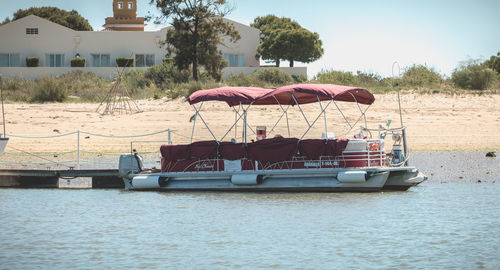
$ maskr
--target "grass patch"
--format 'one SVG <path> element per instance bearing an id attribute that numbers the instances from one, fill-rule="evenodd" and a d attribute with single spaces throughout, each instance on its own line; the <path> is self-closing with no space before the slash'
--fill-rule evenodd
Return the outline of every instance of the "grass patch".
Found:
<path id="1" fill-rule="evenodd" d="M 133 69 L 124 74 L 123 85 L 134 99 L 184 98 L 196 91 L 224 86 L 247 86 L 272 88 L 297 83 L 324 83 L 356 86 L 366 88 L 375 94 L 389 93 L 398 91 L 425 94 L 437 94 L 458 95 L 470 93 L 483 94 L 500 94 L 500 80 L 496 77 L 492 78 L 490 72 L 496 72 L 481 65 L 481 71 L 486 70 L 486 75 L 475 70 L 476 66 L 470 65 L 464 67 L 455 73 L 453 78 L 445 78 L 433 70 L 424 66 L 412 66 L 406 69 L 401 78 L 384 78 L 375 73 L 334 71 L 321 71 L 310 81 L 304 76 L 291 76 L 279 69 L 273 68 L 266 68 L 247 75 L 243 74 L 235 74 L 219 81 L 214 80 L 203 68 L 199 73 L 200 81 L 194 81 L 189 71 L 178 71 L 171 62 L 167 62 L 162 65 L 152 67 L 146 70 Z M 116 81 L 104 79 L 92 73 L 85 73 L 81 71 L 75 71 L 63 75 L 32 80 L 15 78 L 8 78 L 3 80 L 4 97 L 8 100 L 14 102 L 32 103 L 53 102 L 101 102 Z M 469 90 L 471 84 L 479 80 L 488 81 L 487 85 L 479 84 L 483 90 Z M 457 81 L 464 81 L 472 83 L 465 83 L 463 88 L 457 87 Z"/>

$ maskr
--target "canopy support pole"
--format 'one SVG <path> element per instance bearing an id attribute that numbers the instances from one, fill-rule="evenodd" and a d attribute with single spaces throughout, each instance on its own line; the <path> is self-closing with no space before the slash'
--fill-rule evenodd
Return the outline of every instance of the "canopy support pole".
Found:
<path id="1" fill-rule="evenodd" d="M 192 133 L 191 134 L 190 143 L 192 143 L 194 135 L 194 133 L 197 117 L 199 113 L 198 109 L 193 105 L 191 106 L 193 106 L 195 110 L 195 114 L 193 118 L 194 118 L 193 121 Z M 203 102 L 202 102 L 199 108 L 200 111 L 203 105 Z"/>
<path id="2" fill-rule="evenodd" d="M 245 110 L 243 111 L 244 119 L 244 142 L 246 146 L 247 144 L 247 111 Z"/>
<path id="3" fill-rule="evenodd" d="M 322 110 L 317 116 L 313 122 L 312 125 L 311 124 L 300 138 L 299 140 L 302 140 L 304 137 L 309 131 L 316 122 L 326 110 L 332 102 L 332 100 L 330 100 L 330 101 Z"/>
<path id="4" fill-rule="evenodd" d="M 238 121 L 243 117 L 243 114 L 239 114 L 239 112 L 236 114 L 238 114 L 238 118 L 235 120 L 233 124 L 220 140 L 221 141 L 225 140 L 224 139 L 230 132 L 233 127 L 237 126 Z M 252 104 L 249 104 L 246 109 L 247 110 L 249 109 Z M 244 110 L 245 110 L 243 106 L 240 107 Z"/>
<path id="5" fill-rule="evenodd" d="M 237 124 L 234 125 L 233 124 L 234 128 L 234 132 L 235 132 L 234 138 L 237 138 L 237 125 L 238 127 L 237 123 L 236 122 L 239 120 L 238 115 L 239 111 L 241 107 L 241 101 L 237 111 L 236 112 L 236 108 L 235 110 L 233 106 L 233 109 L 235 113 L 235 118 L 234 118 L 235 120 L 233 121 Z"/>
<path id="6" fill-rule="evenodd" d="M 361 113 L 364 118 L 365 125 L 365 129 L 369 128 L 367 126 L 366 114 L 365 116 L 365 114 L 362 110 L 357 100 L 354 95 L 350 92 L 349 93 L 354 99 Z"/>
<path id="7" fill-rule="evenodd" d="M 323 113 L 324 119 L 325 133 L 326 141 L 328 141 L 328 134 L 327 125 L 326 112 L 327 111 L 323 110 L 322 104 L 320 100 L 319 96 L 317 96 L 318 102 Z"/>
<path id="8" fill-rule="evenodd" d="M 288 130 L 288 136 L 290 136 L 290 131 L 288 121 L 288 117 L 287 112 L 290 106 L 289 104 L 286 109 L 284 109 L 277 99 L 273 96 L 283 112 L 280 116 L 279 118 L 274 125 L 271 130 L 267 135 L 270 135 L 274 130 L 278 124 L 281 120 L 284 114 L 285 115 L 286 115 L 287 124 Z"/>
<path id="9" fill-rule="evenodd" d="M 251 130 L 254 135 L 258 135 L 256 133 L 250 125 L 248 123 L 248 128 Z M 237 112 L 236 109 L 233 108 L 235 107 L 232 107 L 235 112 L 239 115 L 239 109 Z M 245 110 L 243 107 L 243 112 Z M 247 109 L 248 111 L 248 108 Z"/>
<path id="10" fill-rule="evenodd" d="M 303 116 L 305 120 L 309 127 L 310 129 L 311 127 L 311 125 L 307 119 L 297 100 L 293 94 L 291 95 L 299 109 Z"/>
<path id="11" fill-rule="evenodd" d="M 203 106 L 203 102 L 200 106 L 200 108 L 199 111 L 193 103 L 193 105 L 192 105 L 195 109 L 197 112 L 197 116 L 199 116 L 201 120 L 204 124 L 206 128 L 207 128 L 211 135 L 214 139 L 215 141 L 219 141 L 217 139 L 207 124 L 204 120 L 200 113 L 199 112 L 200 109 L 201 111 L 201 108 L 202 104 Z M 194 127 L 193 130 L 194 132 Z M 191 142 L 192 144 L 192 141 Z"/>
<path id="12" fill-rule="evenodd" d="M 343 135 L 344 137 L 355 127 L 362 117 L 362 114 L 356 121 L 352 127 Z M 370 105 L 365 109 L 364 113 L 364 115 L 369 108 L 370 108 Z"/>
<path id="13" fill-rule="evenodd" d="M 288 133 L 288 137 L 291 137 L 290 129 L 288 116 L 288 112 L 285 112 L 287 124 Z"/>
<path id="14" fill-rule="evenodd" d="M 352 129 L 352 126 L 346 117 L 343 113 L 342 111 L 334 100 L 333 101 L 333 102 L 337 108 L 339 112 L 340 112 L 344 119 L 351 129 Z"/>

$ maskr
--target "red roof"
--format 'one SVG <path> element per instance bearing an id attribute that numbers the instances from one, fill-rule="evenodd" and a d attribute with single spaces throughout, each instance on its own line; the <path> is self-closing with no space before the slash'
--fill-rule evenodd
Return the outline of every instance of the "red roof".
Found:
<path id="1" fill-rule="evenodd" d="M 194 93 L 188 98 L 188 103 L 193 104 L 204 101 L 223 101 L 227 102 L 229 106 L 236 106 L 240 104 L 269 105 L 279 104 L 286 105 L 295 105 L 294 96 L 298 104 L 304 104 L 318 102 L 318 98 L 321 100 L 333 100 L 349 102 L 356 102 L 369 105 L 373 103 L 375 99 L 373 95 L 367 90 L 363 88 L 329 84 L 296 84 L 273 89 L 252 87 L 224 87 L 198 91 Z"/>

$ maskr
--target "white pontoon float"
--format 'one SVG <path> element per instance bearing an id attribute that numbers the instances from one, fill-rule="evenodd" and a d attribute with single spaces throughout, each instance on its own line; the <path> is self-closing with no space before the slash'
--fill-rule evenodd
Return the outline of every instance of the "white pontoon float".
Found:
<path id="1" fill-rule="evenodd" d="M 362 88 L 327 84 L 299 84 L 272 89 L 248 87 L 225 87 L 197 91 L 187 99 L 195 110 L 197 116 L 209 131 L 214 140 L 193 142 L 189 144 L 179 145 L 166 144 L 161 146 L 161 171 L 148 170 L 142 169 L 142 158 L 136 154 L 121 155 L 119 169 L 127 190 L 192 191 L 287 191 L 310 192 L 366 192 L 386 189 L 393 190 L 405 190 L 423 181 L 427 178 L 414 167 L 408 166 L 408 149 L 406 143 L 406 133 L 404 127 L 393 129 L 378 127 L 378 138 L 368 138 L 361 136 L 351 139 L 341 139 L 329 138 L 327 129 L 326 110 L 331 104 L 338 109 L 351 130 L 364 118 L 365 126 L 360 129 L 371 135 L 373 130 L 367 129 L 365 112 L 359 104 L 371 105 L 376 98 L 367 90 Z M 257 133 L 256 141 L 247 141 L 247 130 L 255 131 L 247 122 L 247 113 L 252 106 L 264 106 L 266 105 L 278 105 L 282 112 L 279 122 L 291 106 L 296 106 L 302 114 L 308 127 L 300 138 L 278 137 L 267 139 Z M 226 102 L 236 113 L 235 121 L 221 139 L 216 137 L 201 115 L 203 102 L 218 101 Z M 356 104 L 362 114 L 355 123 L 351 123 L 338 106 L 336 102 L 351 102 Z M 326 137 L 319 139 L 305 139 L 303 138 L 323 115 Z M 321 111 L 313 121 L 308 121 L 300 105 L 318 102 Z M 225 139 L 231 130 L 241 121 L 243 122 L 243 141 L 239 143 Z M 385 138 L 389 134 L 394 142 L 392 151 L 387 155 L 385 148 Z M 235 106 L 242 108 L 242 112 L 235 110 Z"/>

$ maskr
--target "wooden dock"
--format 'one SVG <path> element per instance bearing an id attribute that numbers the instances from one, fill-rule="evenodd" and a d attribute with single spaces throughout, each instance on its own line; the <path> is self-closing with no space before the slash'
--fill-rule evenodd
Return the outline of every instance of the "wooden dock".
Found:
<path id="1" fill-rule="evenodd" d="M 118 174 L 118 170 L 114 169 L 110 169 L 108 170 L 0 170 L 0 188 L 125 188 L 122 180 Z"/>

